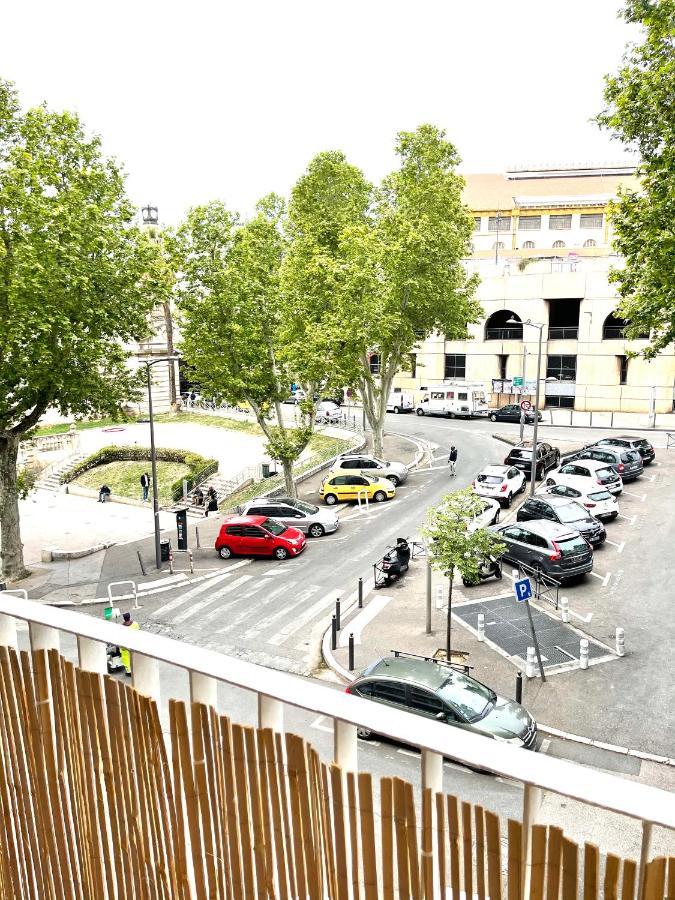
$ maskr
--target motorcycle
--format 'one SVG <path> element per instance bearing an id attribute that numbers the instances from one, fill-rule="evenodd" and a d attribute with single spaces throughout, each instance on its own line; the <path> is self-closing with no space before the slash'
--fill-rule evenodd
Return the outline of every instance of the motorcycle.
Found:
<path id="1" fill-rule="evenodd" d="M 409 570 L 410 550 L 408 543 L 405 539 L 399 538 L 395 547 L 389 549 L 379 563 L 375 565 L 376 575 L 379 569 L 383 576 L 381 579 L 375 578 L 375 587 L 380 587 L 384 585 L 389 586 L 393 580 L 401 577 Z"/>
<path id="2" fill-rule="evenodd" d="M 481 582 L 489 578 L 494 577 L 499 581 L 502 577 L 502 568 L 500 560 L 492 557 L 486 560 L 481 560 L 478 572 L 473 579 L 468 579 L 462 575 L 463 586 L 470 587 L 475 586 Z"/>

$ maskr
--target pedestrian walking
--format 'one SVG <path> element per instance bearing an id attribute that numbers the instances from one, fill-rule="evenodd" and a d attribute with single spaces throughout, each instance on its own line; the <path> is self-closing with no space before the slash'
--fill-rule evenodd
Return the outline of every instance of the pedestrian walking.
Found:
<path id="1" fill-rule="evenodd" d="M 146 472 L 141 475 L 140 482 L 142 489 L 142 500 L 147 502 L 149 493 L 150 479 L 149 474 Z"/>
<path id="2" fill-rule="evenodd" d="M 108 501 L 110 497 L 111 493 L 111 489 L 104 483 L 99 490 L 99 495 L 98 502 L 104 503 Z"/>
<path id="3" fill-rule="evenodd" d="M 455 477 L 456 473 L 456 465 L 458 456 L 458 452 L 455 446 L 451 446 L 451 447 L 448 459 L 448 463 L 450 470 L 450 475 Z"/>
<path id="4" fill-rule="evenodd" d="M 131 676 L 131 658 L 129 648 L 120 647 L 120 656 L 125 669 L 125 673 L 127 676 Z M 132 620 L 130 612 L 125 612 L 123 615 L 122 625 L 130 628 L 136 630 L 140 628 L 139 624 Z"/>

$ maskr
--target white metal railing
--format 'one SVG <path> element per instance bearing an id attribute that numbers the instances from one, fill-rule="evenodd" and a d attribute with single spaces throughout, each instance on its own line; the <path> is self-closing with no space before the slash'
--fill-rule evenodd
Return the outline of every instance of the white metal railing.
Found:
<path id="1" fill-rule="evenodd" d="M 456 728 L 449 743 L 447 725 L 383 706 L 304 678 L 227 656 L 214 651 L 139 630 L 134 630 L 80 613 L 48 606 L 16 596 L 17 592 L 0 592 L 0 644 L 17 647 L 16 619 L 28 622 L 31 649 L 59 649 L 60 631 L 77 637 L 80 666 L 89 671 L 106 673 L 106 644 L 115 643 L 129 648 L 133 656 L 133 684 L 138 690 L 162 703 L 170 698 L 161 696 L 159 666 L 160 661 L 188 671 L 192 700 L 215 705 L 218 681 L 246 689 L 257 695 L 259 726 L 283 730 L 284 706 L 291 706 L 332 719 L 334 727 L 334 757 L 337 764 L 352 772 L 357 768 L 357 730 L 358 726 L 420 749 L 422 786 L 442 791 L 442 765 L 443 757 L 517 781 L 523 785 L 523 825 L 533 825 L 545 791 L 641 821 L 642 825 L 640 869 L 648 862 L 653 825 L 675 830 L 675 806 L 672 793 L 565 760 L 519 749 Z"/>

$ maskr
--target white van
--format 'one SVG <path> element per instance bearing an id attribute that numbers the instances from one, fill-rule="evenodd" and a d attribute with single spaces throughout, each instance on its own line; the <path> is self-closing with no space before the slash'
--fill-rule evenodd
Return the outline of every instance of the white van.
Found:
<path id="1" fill-rule="evenodd" d="M 430 415 L 443 415 L 451 418 L 460 417 L 468 418 L 475 417 L 488 417 L 488 408 L 485 385 L 481 383 L 474 383 L 458 381 L 429 386 L 416 407 L 417 416 Z"/>
<path id="2" fill-rule="evenodd" d="M 414 403 L 412 394 L 399 391 L 397 392 L 393 392 L 389 395 L 386 408 L 387 412 L 392 412 L 396 414 L 403 413 L 412 412 L 414 408 Z"/>

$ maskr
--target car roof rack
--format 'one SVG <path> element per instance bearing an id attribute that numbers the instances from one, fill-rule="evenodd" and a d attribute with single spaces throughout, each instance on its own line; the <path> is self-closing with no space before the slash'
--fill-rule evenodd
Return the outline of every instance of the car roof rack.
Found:
<path id="1" fill-rule="evenodd" d="M 405 651 L 391 649 L 391 651 L 396 659 L 400 657 L 421 659 L 427 662 L 430 662 L 450 668 L 462 670 L 466 673 L 469 670 L 474 667 L 464 663 L 453 663 L 443 659 L 436 658 L 436 657 L 417 654 Z"/>

